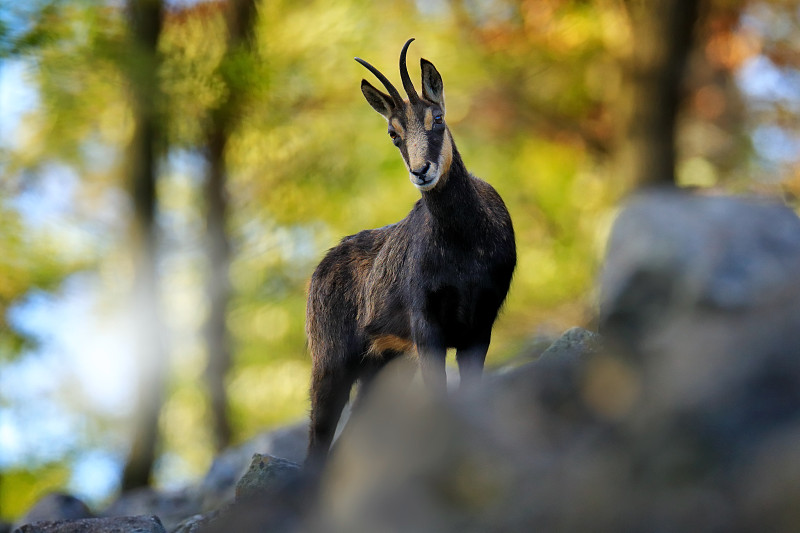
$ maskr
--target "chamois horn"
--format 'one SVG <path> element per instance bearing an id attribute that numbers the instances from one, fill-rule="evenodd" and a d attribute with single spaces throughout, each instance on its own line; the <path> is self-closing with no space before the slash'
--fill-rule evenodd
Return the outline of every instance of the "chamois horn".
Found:
<path id="1" fill-rule="evenodd" d="M 416 39 L 412 38 L 405 43 L 402 49 L 399 62 L 402 83 L 405 90 L 409 97 L 410 102 L 414 103 L 418 101 L 419 97 L 411 80 L 407 69 L 406 58 L 408 46 Z"/>
<path id="2" fill-rule="evenodd" d="M 397 108 L 403 108 L 403 100 L 396 88 L 391 83 L 383 74 L 370 64 L 359 57 L 355 57 L 354 59 L 369 70 L 372 73 L 381 81 L 389 93 Z"/>

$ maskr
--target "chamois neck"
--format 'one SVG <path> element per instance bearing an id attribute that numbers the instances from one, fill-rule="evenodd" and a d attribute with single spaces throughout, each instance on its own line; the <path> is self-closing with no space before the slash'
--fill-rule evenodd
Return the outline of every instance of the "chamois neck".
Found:
<path id="1" fill-rule="evenodd" d="M 478 207 L 478 200 L 476 191 L 472 183 L 472 178 L 466 168 L 455 145 L 452 141 L 452 159 L 447 174 L 443 176 L 441 185 L 421 194 L 423 203 L 431 215 L 433 223 L 440 229 L 447 231 L 453 230 L 462 231 L 465 227 L 470 225 L 469 219 L 474 223 L 475 211 Z"/>

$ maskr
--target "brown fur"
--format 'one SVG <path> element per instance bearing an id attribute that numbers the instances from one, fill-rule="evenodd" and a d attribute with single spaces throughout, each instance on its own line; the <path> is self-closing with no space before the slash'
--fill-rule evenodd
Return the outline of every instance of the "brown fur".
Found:
<path id="1" fill-rule="evenodd" d="M 381 354 L 387 351 L 391 351 L 401 353 L 410 353 L 414 345 L 410 339 L 390 334 L 386 335 L 381 335 L 373 338 L 371 343 L 370 352 L 374 354 Z"/>

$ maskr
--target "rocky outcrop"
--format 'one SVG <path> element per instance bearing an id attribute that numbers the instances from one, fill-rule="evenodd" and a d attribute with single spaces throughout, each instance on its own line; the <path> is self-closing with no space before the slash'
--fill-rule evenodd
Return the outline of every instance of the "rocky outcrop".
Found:
<path id="1" fill-rule="evenodd" d="M 800 218 L 787 206 L 760 199 L 695 196 L 674 192 L 639 195 L 620 215 L 611 235 L 601 283 L 600 328 L 627 362 L 635 368 L 642 382 L 641 408 L 647 412 L 647 420 L 641 420 L 642 431 L 680 433 L 680 428 L 692 429 L 709 449 L 722 452 L 731 462 L 785 425 L 794 423 L 800 404 Z"/>
<path id="2" fill-rule="evenodd" d="M 284 457 L 302 460 L 307 444 L 307 423 L 300 423 L 263 433 L 245 443 L 222 452 L 214 461 L 207 474 L 198 485 L 175 490 L 138 489 L 122 494 L 106 508 L 97 513 L 105 521 L 87 522 L 78 519 L 93 517 L 93 513 L 83 502 L 71 495 L 59 493 L 46 495 L 17 523 L 16 528 L 35 526 L 40 529 L 15 529 L 21 531 L 57 533 L 77 531 L 107 531 L 103 529 L 79 529 L 93 527 L 116 527 L 119 533 L 140 533 L 151 529 L 139 529 L 142 522 L 138 515 L 156 515 L 165 532 L 194 533 L 207 526 L 238 497 L 243 499 L 275 491 L 301 468 Z M 279 453 L 282 457 L 271 456 L 257 451 Z"/>

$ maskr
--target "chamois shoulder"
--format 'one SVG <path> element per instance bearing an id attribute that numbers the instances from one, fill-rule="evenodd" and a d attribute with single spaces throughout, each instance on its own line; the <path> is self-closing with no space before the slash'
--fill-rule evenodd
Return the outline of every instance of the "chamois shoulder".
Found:
<path id="1" fill-rule="evenodd" d="M 483 205 L 487 215 L 490 220 L 502 221 L 505 226 L 506 223 L 510 224 L 510 217 L 505 204 L 501 197 L 491 184 L 471 174 L 470 173 L 471 182 L 481 200 L 481 204 Z"/>

